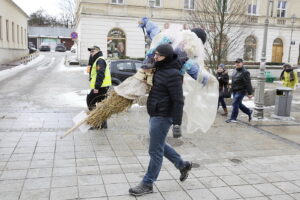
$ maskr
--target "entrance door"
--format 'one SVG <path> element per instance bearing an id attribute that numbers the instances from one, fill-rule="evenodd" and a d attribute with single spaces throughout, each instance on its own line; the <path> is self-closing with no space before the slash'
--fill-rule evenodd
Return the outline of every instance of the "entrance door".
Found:
<path id="1" fill-rule="evenodd" d="M 283 53 L 283 43 L 281 39 L 277 38 L 278 39 L 275 39 L 273 43 L 272 56 L 272 62 L 281 63 L 282 63 Z"/>

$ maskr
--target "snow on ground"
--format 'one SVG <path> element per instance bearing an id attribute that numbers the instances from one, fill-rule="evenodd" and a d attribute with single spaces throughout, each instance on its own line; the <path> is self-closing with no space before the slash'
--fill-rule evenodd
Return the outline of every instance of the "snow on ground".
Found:
<path id="1" fill-rule="evenodd" d="M 78 91 L 74 91 L 62 94 L 57 97 L 59 101 L 60 102 L 64 102 L 62 103 L 64 106 L 79 107 L 85 108 L 87 107 L 86 102 L 86 96 L 89 92 L 89 90 L 80 90 Z"/>
<path id="2" fill-rule="evenodd" d="M 85 75 L 86 73 L 87 75 L 86 71 L 86 67 L 76 66 L 67 66 L 64 64 L 65 60 L 63 59 L 59 64 L 58 68 L 57 66 L 57 71 L 63 71 L 67 72 L 74 71 L 83 71 Z"/>
<path id="3" fill-rule="evenodd" d="M 43 55 L 39 55 L 39 56 L 30 62 L 25 65 L 22 64 L 12 68 L 0 71 L 0 81 L 1 81 L 5 79 L 10 77 L 15 76 L 15 74 L 35 65 L 36 64 L 44 59 L 45 56 Z"/>
<path id="4" fill-rule="evenodd" d="M 38 71 L 47 69 L 48 68 L 52 66 L 55 60 L 55 58 L 53 57 L 48 65 L 44 66 L 42 65 L 37 68 Z"/>

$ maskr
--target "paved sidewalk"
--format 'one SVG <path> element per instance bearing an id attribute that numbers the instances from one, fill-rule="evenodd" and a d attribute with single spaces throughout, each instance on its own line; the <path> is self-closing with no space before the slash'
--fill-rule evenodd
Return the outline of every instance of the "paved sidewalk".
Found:
<path id="1" fill-rule="evenodd" d="M 81 111 L 77 109 L 58 109 L 46 111 L 31 110 L 20 112 L 11 108 L 0 108 L 0 200 L 22 200 L 49 199 L 54 200 L 77 199 L 112 200 L 130 200 L 135 199 L 152 200 L 203 200 L 230 199 L 279 200 L 300 199 L 300 107 L 296 103 L 293 107 L 292 117 L 296 117 L 294 121 L 287 121 L 271 120 L 270 116 L 274 110 L 273 106 L 265 110 L 266 116 L 270 120 L 256 122 L 246 123 L 246 115 L 239 115 L 240 123 L 236 124 L 228 124 L 224 122 L 225 118 L 218 114 L 215 124 L 206 134 L 186 134 L 179 140 L 168 137 L 168 142 L 174 146 L 184 159 L 193 161 L 195 165 L 188 179 L 182 183 L 178 180 L 179 173 L 170 162 L 165 159 L 162 170 L 156 183 L 154 193 L 137 198 L 128 195 L 128 189 L 138 183 L 144 174 L 149 160 L 147 151 L 148 143 L 148 117 L 144 107 L 135 107 L 127 112 L 113 117 L 108 123 L 109 129 L 102 131 L 90 131 L 84 134 L 78 131 L 62 140 L 58 138 L 66 129 L 72 126 L 72 117 Z M 300 97 L 297 90 L 295 99 Z"/>

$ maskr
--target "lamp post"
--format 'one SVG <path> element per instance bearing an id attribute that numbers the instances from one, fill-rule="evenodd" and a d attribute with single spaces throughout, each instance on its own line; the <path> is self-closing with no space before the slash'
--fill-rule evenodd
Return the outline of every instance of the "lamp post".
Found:
<path id="1" fill-rule="evenodd" d="M 296 17 L 297 16 L 293 15 L 291 17 L 291 22 L 292 26 L 290 40 L 289 52 L 288 57 L 288 63 L 290 63 L 291 50 L 292 42 L 293 33 L 294 29 L 294 25 L 296 22 Z"/>
<path id="2" fill-rule="evenodd" d="M 152 15 L 150 16 L 152 19 L 153 15 L 152 10 L 153 9 L 155 4 L 155 0 L 149 0 L 150 14 Z"/>
<path id="3" fill-rule="evenodd" d="M 256 117 L 258 119 L 263 119 L 264 117 L 264 96 L 265 78 L 266 58 L 267 37 L 268 35 L 269 18 L 270 8 L 270 4 L 272 4 L 272 8 L 271 13 L 273 12 L 273 6 L 274 0 L 268 0 L 267 10 L 266 17 L 264 25 L 264 30 L 263 45 L 261 58 L 259 75 L 258 76 L 257 87 L 255 91 L 255 100 L 254 117 Z"/>

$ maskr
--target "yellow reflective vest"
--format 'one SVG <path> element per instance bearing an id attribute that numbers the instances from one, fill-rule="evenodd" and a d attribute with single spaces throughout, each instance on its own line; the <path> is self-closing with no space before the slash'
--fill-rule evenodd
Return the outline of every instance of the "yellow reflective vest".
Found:
<path id="1" fill-rule="evenodd" d="M 105 73 L 105 77 L 102 83 L 101 87 L 105 87 L 113 85 L 112 84 L 111 74 L 110 71 L 110 67 L 108 63 L 105 58 L 101 56 L 102 57 L 98 57 L 94 63 L 93 63 L 91 71 L 91 76 L 90 87 L 91 89 L 95 89 L 95 85 L 97 77 L 97 61 L 100 59 L 106 60 L 105 61 L 107 65 L 106 66 Z"/>
<path id="2" fill-rule="evenodd" d="M 290 81 L 290 73 L 292 72 L 284 72 L 284 75 L 283 86 L 292 88 L 293 90 L 294 88 L 298 83 L 298 76 L 296 71 L 293 71 L 294 75 L 294 80 L 292 81 Z"/>

